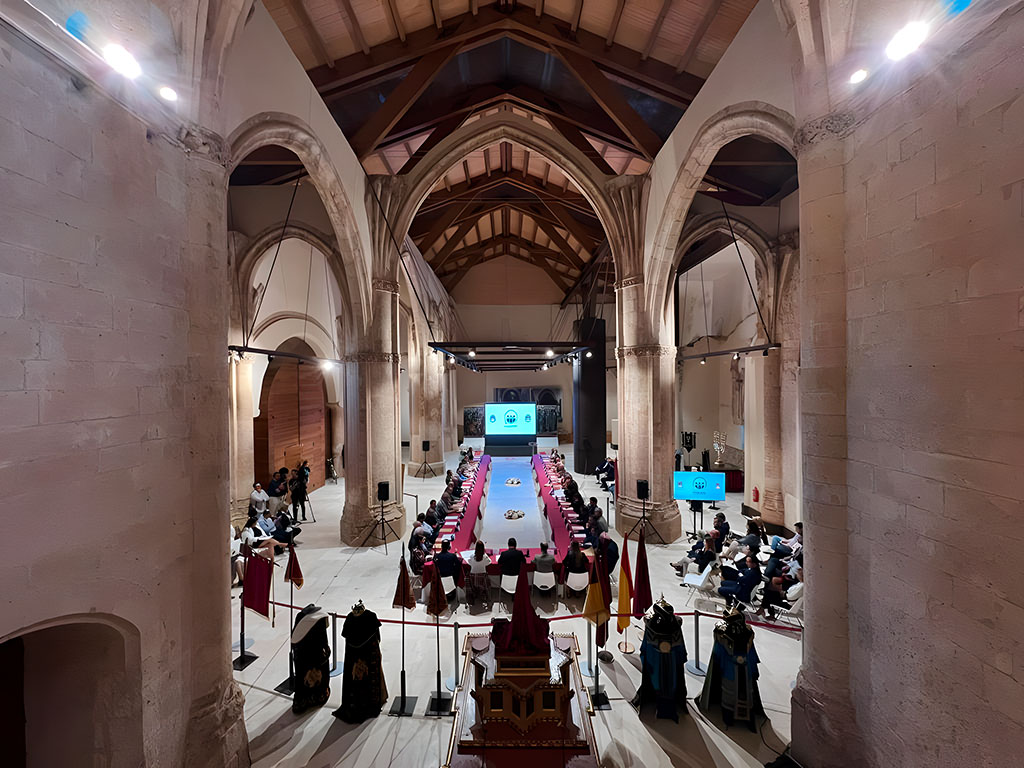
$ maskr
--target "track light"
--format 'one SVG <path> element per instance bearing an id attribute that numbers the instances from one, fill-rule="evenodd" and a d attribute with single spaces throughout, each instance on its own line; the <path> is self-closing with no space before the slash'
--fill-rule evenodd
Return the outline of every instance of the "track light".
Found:
<path id="1" fill-rule="evenodd" d="M 855 85 L 861 83 L 867 78 L 868 74 L 867 70 L 863 69 L 859 69 L 852 73 L 849 79 L 850 83 Z"/>
<path id="2" fill-rule="evenodd" d="M 329 360 L 323 360 L 320 364 L 322 371 L 331 371 L 335 366 L 334 362 Z"/>
<path id="3" fill-rule="evenodd" d="M 586 355 L 587 358 L 591 358 L 593 355 L 592 351 L 587 350 Z"/>
<path id="4" fill-rule="evenodd" d="M 739 358 L 739 354 L 737 351 L 733 356 L 733 360 L 738 360 Z"/>
<path id="5" fill-rule="evenodd" d="M 894 61 L 899 61 L 917 50 L 927 37 L 929 29 L 927 22 L 915 21 L 907 24 L 896 33 L 885 49 L 887 57 Z"/>
<path id="6" fill-rule="evenodd" d="M 101 51 L 103 58 L 114 71 L 131 80 L 138 78 L 142 73 L 141 67 L 133 55 L 122 46 L 114 42 L 103 47 Z"/>
<path id="7" fill-rule="evenodd" d="M 544 371 L 548 370 L 548 364 L 546 363 L 541 366 L 541 370 Z"/>
<path id="8" fill-rule="evenodd" d="M 701 366 L 702 365 L 706 365 L 707 361 L 707 359 L 706 358 L 702 358 L 700 361 Z"/>
<path id="9" fill-rule="evenodd" d="M 551 349 L 547 349 L 546 353 L 545 353 L 548 358 L 550 358 L 554 356 L 554 351 Z"/>
<path id="10" fill-rule="evenodd" d="M 159 88 L 158 95 L 167 102 L 176 102 L 178 99 L 178 94 L 174 89 L 168 86 L 163 86 Z"/>
<path id="11" fill-rule="evenodd" d="M 475 358 L 476 354 L 476 350 L 471 349 L 468 353 L 469 358 Z"/>
<path id="12" fill-rule="evenodd" d="M 770 350 L 766 349 L 764 350 L 763 351 L 763 356 L 766 357 L 768 356 L 769 351 Z"/>

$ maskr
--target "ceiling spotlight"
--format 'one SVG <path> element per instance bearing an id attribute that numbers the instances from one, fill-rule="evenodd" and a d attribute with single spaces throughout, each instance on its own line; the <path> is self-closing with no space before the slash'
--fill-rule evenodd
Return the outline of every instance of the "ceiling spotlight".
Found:
<path id="1" fill-rule="evenodd" d="M 554 352 L 552 349 L 548 349 L 545 354 L 546 354 L 546 356 L 550 358 L 554 356 Z"/>
<path id="2" fill-rule="evenodd" d="M 867 78 L 868 74 L 867 70 L 863 69 L 859 69 L 854 72 L 850 75 L 849 82 L 852 84 L 858 84 L 862 82 Z"/>
<path id="3" fill-rule="evenodd" d="M 178 94 L 174 89 L 168 86 L 161 86 L 158 91 L 159 96 L 166 101 L 171 102 L 176 102 L 178 99 Z"/>
<path id="4" fill-rule="evenodd" d="M 468 355 L 470 358 L 474 358 L 476 355 L 476 351 L 471 349 L 468 353 Z"/>
<path id="5" fill-rule="evenodd" d="M 733 356 L 733 360 L 738 360 L 739 358 L 739 354 L 737 351 Z"/>
<path id="6" fill-rule="evenodd" d="M 327 371 L 331 371 L 335 366 L 334 362 L 330 360 L 323 360 L 320 365 L 322 370 Z"/>
<path id="7" fill-rule="evenodd" d="M 546 363 L 542 365 L 541 368 L 542 371 L 546 371 L 548 369 L 548 365 Z"/>
<path id="8" fill-rule="evenodd" d="M 438 352 L 437 348 L 432 348 L 432 354 L 435 354 L 435 356 Z"/>
<path id="9" fill-rule="evenodd" d="M 707 361 L 707 359 L 706 358 L 702 358 L 700 361 L 701 366 L 702 365 L 706 365 Z"/>
<path id="10" fill-rule="evenodd" d="M 142 72 L 141 67 L 132 54 L 119 44 L 112 43 L 103 47 L 101 51 L 104 59 L 112 69 L 127 78 L 133 80 L 140 76 Z"/>
<path id="11" fill-rule="evenodd" d="M 766 357 L 768 356 L 769 351 L 770 350 L 766 349 L 764 350 L 763 351 L 763 356 Z"/>
<path id="12" fill-rule="evenodd" d="M 593 355 L 592 351 L 587 350 L 586 355 L 584 355 L 588 358 L 591 358 Z"/>
<path id="13" fill-rule="evenodd" d="M 894 61 L 899 61 L 917 50 L 926 38 L 929 30 L 927 22 L 915 21 L 909 23 L 897 32 L 887 46 L 885 50 L 887 57 Z"/>

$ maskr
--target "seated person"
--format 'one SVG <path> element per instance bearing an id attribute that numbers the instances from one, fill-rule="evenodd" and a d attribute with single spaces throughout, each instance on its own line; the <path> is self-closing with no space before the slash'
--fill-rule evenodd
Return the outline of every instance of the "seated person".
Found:
<path id="1" fill-rule="evenodd" d="M 688 554 L 676 562 L 671 564 L 679 573 L 679 575 L 686 575 L 691 564 L 697 565 L 697 573 L 702 572 L 707 565 L 715 560 L 716 554 L 714 547 L 714 538 L 710 535 L 706 533 L 702 540 L 698 541 L 691 549 Z"/>
<path id="2" fill-rule="evenodd" d="M 480 600 L 485 603 L 489 603 L 490 591 L 490 583 L 487 568 L 492 562 L 491 558 L 486 554 L 484 542 L 479 539 L 476 543 L 474 553 L 470 558 L 468 562 L 470 570 L 466 583 L 466 598 L 468 603 L 474 603 Z"/>
<path id="3" fill-rule="evenodd" d="M 285 499 L 287 492 L 287 476 L 282 476 L 280 472 L 275 472 L 266 490 L 269 498 L 269 502 L 271 510 L 275 514 L 281 507 L 285 506 Z"/>
<path id="4" fill-rule="evenodd" d="M 455 578 L 462 566 L 461 561 L 455 554 L 450 551 L 450 541 L 444 540 L 441 545 L 441 552 L 435 555 L 434 560 L 434 564 L 438 571 L 441 577 L 450 577 Z"/>
<path id="5" fill-rule="evenodd" d="M 230 547 L 230 558 L 232 577 L 232 587 L 234 587 L 237 579 L 237 586 L 242 586 L 244 579 L 244 572 L 245 560 L 241 556 L 241 541 L 239 531 L 231 524 L 229 541 Z"/>
<path id="6" fill-rule="evenodd" d="M 422 575 L 428 549 L 425 538 L 419 532 L 414 532 L 410 558 L 410 568 L 413 574 L 418 576 Z"/>
<path id="7" fill-rule="evenodd" d="M 726 599 L 726 606 L 730 608 L 735 601 L 749 604 L 751 600 L 753 591 L 757 585 L 761 583 L 762 579 L 759 563 L 755 554 L 748 554 L 745 560 L 745 569 L 739 572 L 738 580 L 724 580 L 718 589 L 718 593 Z"/>
<path id="8" fill-rule="evenodd" d="M 266 535 L 259 525 L 256 517 L 249 517 L 240 535 L 241 543 L 248 546 L 255 551 L 273 561 L 275 553 L 275 547 L 280 543 L 275 539 Z"/>
<path id="9" fill-rule="evenodd" d="M 607 484 L 614 479 L 615 470 L 611 457 L 608 457 L 596 468 L 595 473 L 597 479 L 600 483 L 603 490 L 608 490 Z"/>
<path id="10" fill-rule="evenodd" d="M 270 535 L 285 544 L 289 543 L 296 544 L 296 538 L 301 534 L 301 528 L 293 525 L 286 508 L 279 511 L 275 518 L 275 532 Z"/>
<path id="11" fill-rule="evenodd" d="M 753 520 L 748 520 L 746 531 L 746 535 L 730 544 L 727 550 L 727 557 L 733 557 L 742 552 L 744 553 L 751 552 L 755 554 L 759 551 L 764 535 L 758 523 Z"/>
<path id="12" fill-rule="evenodd" d="M 250 509 L 254 509 L 259 516 L 269 510 L 270 498 L 259 482 L 253 484 L 253 490 L 250 496 Z"/>
<path id="13" fill-rule="evenodd" d="M 601 511 L 598 506 L 596 497 L 590 497 L 589 504 L 577 512 L 580 522 L 585 528 L 595 513 Z"/>
<path id="14" fill-rule="evenodd" d="M 432 513 L 436 517 L 438 516 L 437 505 L 437 500 L 431 500 L 426 511 L 428 513 Z"/>
<path id="15" fill-rule="evenodd" d="M 730 532 L 730 527 L 723 512 L 717 512 L 714 518 L 713 528 L 719 534 L 715 541 L 715 546 L 716 552 L 721 553 L 723 546 L 727 545 Z"/>
<path id="16" fill-rule="evenodd" d="M 537 573 L 552 573 L 556 560 L 548 551 L 548 546 L 547 542 L 540 542 L 540 548 L 541 552 L 533 558 L 533 564 Z"/>
<path id="17" fill-rule="evenodd" d="M 614 570 L 619 558 L 619 551 L 617 543 L 613 540 L 607 532 L 604 532 L 599 535 L 598 542 L 598 551 L 601 552 L 605 560 L 605 566 L 609 575 L 613 574 Z"/>
<path id="18" fill-rule="evenodd" d="M 770 541 L 769 545 L 775 554 L 783 557 L 790 556 L 802 545 L 802 522 L 798 522 L 794 524 L 796 532 L 793 536 L 788 539 L 783 540 L 780 536 L 773 536 Z"/>
<path id="19" fill-rule="evenodd" d="M 583 553 L 577 541 L 572 541 L 568 553 L 564 559 L 562 564 L 566 574 L 577 573 L 589 573 L 590 565 L 588 558 Z"/>
<path id="20" fill-rule="evenodd" d="M 435 531 L 434 525 L 431 524 L 432 519 L 424 516 L 424 520 L 420 522 L 415 531 L 415 533 L 420 534 L 429 545 L 432 545 L 437 535 Z"/>
<path id="21" fill-rule="evenodd" d="M 602 533 L 607 533 L 609 529 L 608 522 L 604 517 L 602 512 L 599 508 L 590 519 L 585 538 L 585 543 L 596 548 L 599 538 Z"/>
<path id="22" fill-rule="evenodd" d="M 407 546 L 410 552 L 411 552 L 415 544 L 415 538 L 418 530 L 425 521 L 425 513 L 419 513 L 412 528 Z"/>
<path id="23" fill-rule="evenodd" d="M 757 611 L 757 615 L 767 615 L 774 620 L 777 616 L 777 607 L 791 608 L 791 603 L 799 599 L 802 594 L 803 586 L 803 574 L 802 567 L 797 565 L 791 576 L 777 576 L 771 579 L 766 583 L 761 604 Z"/>
<path id="24" fill-rule="evenodd" d="M 526 561 L 524 554 L 517 547 L 517 543 L 515 538 L 508 539 L 508 548 L 499 555 L 498 562 L 502 576 L 518 576 L 519 572 Z"/>

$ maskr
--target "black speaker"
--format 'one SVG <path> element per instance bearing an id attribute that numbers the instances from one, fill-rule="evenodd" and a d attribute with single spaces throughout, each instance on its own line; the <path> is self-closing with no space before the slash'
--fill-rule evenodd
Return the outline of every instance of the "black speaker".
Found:
<path id="1" fill-rule="evenodd" d="M 382 482 L 378 482 L 377 487 L 377 501 L 387 501 L 389 498 L 389 481 L 384 481 Z"/>
<path id="2" fill-rule="evenodd" d="M 647 480 L 637 480 L 637 498 L 641 500 L 645 500 L 649 498 L 649 485 Z"/>
<path id="3" fill-rule="evenodd" d="M 427 453 L 430 449 L 430 442 L 429 440 L 426 440 L 422 441 L 422 450 Z"/>

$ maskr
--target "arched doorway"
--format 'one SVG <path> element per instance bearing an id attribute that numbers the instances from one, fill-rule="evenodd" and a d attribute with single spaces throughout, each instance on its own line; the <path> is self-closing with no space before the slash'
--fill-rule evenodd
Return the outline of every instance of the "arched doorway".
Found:
<path id="1" fill-rule="evenodd" d="M 328 446 L 333 445 L 332 426 L 327 407 L 326 383 L 322 371 L 315 364 L 292 357 L 278 356 L 272 358 L 264 374 L 260 400 L 260 414 L 253 420 L 254 442 L 254 467 L 256 480 L 267 483 L 273 472 L 282 467 L 293 469 L 308 460 L 310 469 L 309 491 L 324 485 L 326 460 L 329 455 Z M 311 346 L 293 337 L 278 347 L 278 351 L 301 355 L 312 358 L 316 356 Z"/>
<path id="2" fill-rule="evenodd" d="M 129 638 L 109 624 L 93 620 L 46 626 L 0 642 L 0 666 L 4 671 L 4 683 L 0 687 L 0 734 L 4 755 L 3 764 L 12 768 L 49 768 L 53 766 L 102 765 L 112 768 L 136 768 L 145 762 L 142 740 L 142 699 L 137 636 Z"/>

